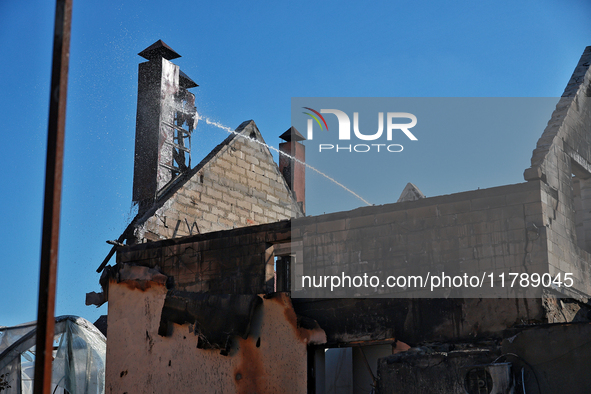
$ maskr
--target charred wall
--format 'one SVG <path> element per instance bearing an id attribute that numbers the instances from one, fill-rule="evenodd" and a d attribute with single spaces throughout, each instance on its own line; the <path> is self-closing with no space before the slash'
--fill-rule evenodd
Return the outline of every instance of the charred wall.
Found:
<path id="1" fill-rule="evenodd" d="M 109 337 L 107 349 L 106 391 L 122 393 L 173 392 L 224 393 L 306 393 L 307 358 L 306 351 L 309 335 L 297 327 L 295 317 L 288 298 L 280 296 L 266 299 L 260 298 L 260 305 L 255 308 L 247 335 L 233 336 L 224 355 L 218 348 L 205 348 L 199 345 L 200 337 L 198 323 L 170 324 L 168 336 L 159 335 L 158 331 L 161 324 L 161 312 L 166 303 L 167 289 L 162 283 L 143 290 L 124 281 L 110 283 L 109 304 Z M 215 320 L 220 317 L 219 312 L 201 318 Z"/>
<path id="2" fill-rule="evenodd" d="M 161 271 L 170 278 L 177 290 L 204 292 L 211 294 L 264 294 L 268 292 L 267 283 L 273 276 L 273 244 L 288 241 L 290 236 L 290 221 L 284 221 L 270 224 L 221 232 L 213 232 L 194 236 L 143 244 L 120 249 L 116 256 L 118 264 L 126 263 L 154 267 L 158 266 Z"/>

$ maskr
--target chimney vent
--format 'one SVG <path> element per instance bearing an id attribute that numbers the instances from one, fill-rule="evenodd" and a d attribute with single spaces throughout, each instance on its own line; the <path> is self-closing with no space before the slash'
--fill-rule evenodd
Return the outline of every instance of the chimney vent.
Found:
<path id="1" fill-rule="evenodd" d="M 138 55 L 148 60 L 157 60 L 161 58 L 168 60 L 176 59 L 182 56 L 179 54 L 161 40 L 159 40 L 147 48 L 138 54 Z"/>
<path id="2" fill-rule="evenodd" d="M 199 86 L 174 64 L 170 60 L 181 56 L 160 39 L 138 54 L 149 61 L 139 64 L 138 87 L 133 193 L 133 201 L 142 205 L 150 205 L 164 187 L 181 174 L 190 168 L 191 134 L 197 123 L 198 117 L 195 106 L 195 97 L 188 89 Z"/>
<path id="3" fill-rule="evenodd" d="M 279 144 L 280 151 L 285 153 L 291 157 L 280 155 L 279 160 L 279 168 L 284 177 L 296 200 L 305 214 L 305 164 L 301 164 L 305 162 L 305 147 L 300 141 L 307 139 L 293 126 L 280 136 L 285 142 Z"/>

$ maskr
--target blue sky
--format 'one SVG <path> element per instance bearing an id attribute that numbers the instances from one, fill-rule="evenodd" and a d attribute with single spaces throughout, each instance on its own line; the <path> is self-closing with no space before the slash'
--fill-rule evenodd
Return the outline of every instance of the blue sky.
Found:
<path id="1" fill-rule="evenodd" d="M 174 62 L 201 86 L 195 89 L 197 112 L 234 128 L 246 119 L 254 119 L 267 142 L 277 147 L 279 135 L 289 127 L 291 97 L 555 97 L 561 94 L 586 45 L 591 45 L 591 3 L 584 0 L 544 1 L 490 1 L 267 2 L 131 1 L 86 2 L 74 0 L 66 132 L 66 141 L 56 315 L 75 314 L 93 321 L 107 309 L 84 306 L 85 292 L 99 290 L 96 269 L 109 250 L 108 239 L 116 239 L 132 218 L 131 195 L 138 63 L 144 60 L 136 54 L 160 38 L 183 56 Z M 0 1 L 0 34 L 4 56 L 0 66 L 0 123 L 4 129 L 0 202 L 4 208 L 0 236 L 3 253 L 0 292 L 0 325 L 12 325 L 35 319 L 37 295 L 54 3 L 40 0 L 20 1 Z M 488 152 L 488 145 L 475 137 L 470 145 L 459 145 L 468 156 L 421 157 L 420 188 L 429 196 L 523 181 L 522 175 L 542 128 L 524 134 L 511 129 L 498 132 L 516 151 L 498 152 L 500 162 L 506 154 L 518 154 L 522 163 L 501 166 L 489 159 L 478 161 L 481 152 Z M 457 166 L 480 166 L 474 172 L 492 173 L 484 184 L 473 183 L 472 175 L 450 176 L 443 182 L 429 172 L 443 160 Z M 211 148 L 225 138 L 225 132 L 199 125 L 193 140 L 193 163 L 198 162 Z M 393 202 L 409 180 L 401 176 L 392 186 Z M 316 213 L 327 209 L 310 203 L 308 209 Z"/>

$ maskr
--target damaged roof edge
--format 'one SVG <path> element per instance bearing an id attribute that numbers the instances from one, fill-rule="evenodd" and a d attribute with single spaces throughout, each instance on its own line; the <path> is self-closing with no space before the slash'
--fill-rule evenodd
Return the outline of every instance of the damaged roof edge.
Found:
<path id="1" fill-rule="evenodd" d="M 262 242 L 275 243 L 285 242 L 289 241 L 291 229 L 291 219 L 287 219 L 276 222 L 237 228 L 226 230 L 222 230 L 176 238 L 167 239 L 134 245 L 116 246 L 117 251 L 135 251 L 177 245 L 192 242 L 196 242 L 226 238 L 230 238 L 257 232 L 262 233 L 268 233 L 268 237 Z"/>
<path id="2" fill-rule="evenodd" d="M 148 209 L 137 214 L 118 238 L 116 242 L 121 243 L 132 234 L 134 229 L 149 218 L 153 216 L 158 209 L 162 207 L 167 200 L 171 197 L 190 179 L 211 161 L 224 147 L 229 146 L 232 141 L 239 135 L 235 133 L 242 133 L 247 131 L 248 126 L 253 127 L 260 136 L 256 123 L 252 120 L 248 120 L 243 122 L 225 139 L 212 150 L 201 162 L 191 169 L 175 179 L 168 185 L 164 189 L 157 198 L 155 202 Z M 101 273 L 117 250 L 118 246 L 114 245 L 96 271 L 97 273 Z"/>

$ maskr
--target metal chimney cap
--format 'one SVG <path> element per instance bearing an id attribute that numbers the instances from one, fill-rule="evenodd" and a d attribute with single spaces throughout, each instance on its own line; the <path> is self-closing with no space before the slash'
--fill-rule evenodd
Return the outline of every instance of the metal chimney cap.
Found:
<path id="1" fill-rule="evenodd" d="M 301 141 L 306 139 L 296 128 L 292 126 L 284 133 L 280 136 L 280 138 L 286 141 Z"/>
<path id="2" fill-rule="evenodd" d="M 168 60 L 176 59 L 182 56 L 179 54 L 161 40 L 159 40 L 138 54 L 140 56 L 148 60 L 152 60 L 160 58 L 164 58 Z"/>
<path id="3" fill-rule="evenodd" d="M 196 83 L 181 70 L 179 70 L 179 84 L 186 89 L 188 89 L 200 86 Z"/>

